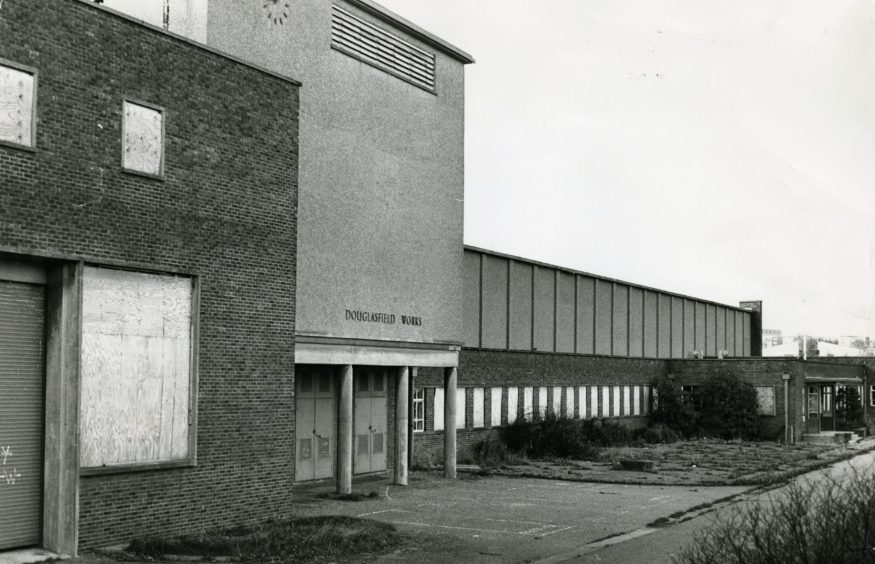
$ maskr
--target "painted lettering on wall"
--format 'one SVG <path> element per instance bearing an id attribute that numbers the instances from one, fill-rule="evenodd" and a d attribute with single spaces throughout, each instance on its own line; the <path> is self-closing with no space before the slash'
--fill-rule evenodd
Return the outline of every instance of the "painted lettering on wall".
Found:
<path id="1" fill-rule="evenodd" d="M 352 310 L 346 309 L 345 314 L 346 320 L 352 321 L 372 323 L 395 324 L 399 318 L 402 325 L 413 326 L 422 326 L 422 317 L 404 315 L 396 316 L 396 314 L 377 312 L 373 312 L 357 310 Z"/>
<path id="2" fill-rule="evenodd" d="M 2 468 L 0 468 L 0 481 L 5 481 L 6 485 L 14 485 L 17 479 L 21 478 L 21 475 L 14 466 L 10 469 L 6 467 L 7 461 L 13 454 L 11 450 L 11 446 L 2 446 L 0 449 L 0 457 L 2 457 Z"/>

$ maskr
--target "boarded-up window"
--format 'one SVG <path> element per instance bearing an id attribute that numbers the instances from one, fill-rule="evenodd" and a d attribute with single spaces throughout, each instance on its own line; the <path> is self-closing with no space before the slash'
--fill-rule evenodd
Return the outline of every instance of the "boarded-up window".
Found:
<path id="1" fill-rule="evenodd" d="M 192 279 L 88 267 L 84 269 L 81 371 L 81 396 L 80 463 L 84 468 L 186 459 L 191 455 L 189 451 L 192 368 L 191 361 Z"/>
<path id="2" fill-rule="evenodd" d="M 565 408 L 565 413 L 566 417 L 570 418 L 574 418 L 575 407 L 574 386 L 566 387 L 565 394 L 566 401 Z"/>
<path id="3" fill-rule="evenodd" d="M 517 420 L 518 412 L 518 387 L 511 387 L 507 389 L 508 405 L 507 420 L 508 424 L 513 424 Z"/>
<path id="4" fill-rule="evenodd" d="M 587 418 L 586 386 L 579 386 L 578 389 L 578 415 L 579 419 L 583 419 Z"/>
<path id="5" fill-rule="evenodd" d="M 439 431 L 444 429 L 444 417 L 445 413 L 444 396 L 444 388 L 436 388 L 434 396 L 434 430 Z"/>
<path id="6" fill-rule="evenodd" d="M 503 389 L 499 387 L 493 387 L 490 394 L 491 404 L 491 426 L 501 426 L 502 415 L 501 411 L 502 407 L 502 395 Z"/>
<path id="7" fill-rule="evenodd" d="M 0 141 L 11 143 L 28 147 L 34 147 L 34 117 L 36 93 L 36 79 L 35 74 L 0 64 Z"/>
<path id="8" fill-rule="evenodd" d="M 757 397 L 758 401 L 758 410 L 760 415 L 768 415 L 772 416 L 776 415 L 775 387 L 771 386 L 756 386 Z"/>
<path id="9" fill-rule="evenodd" d="M 633 412 L 632 414 L 637 416 L 641 414 L 641 386 L 633 386 L 633 398 L 632 402 L 633 408 Z"/>
<path id="10" fill-rule="evenodd" d="M 473 396 L 472 415 L 473 419 L 472 426 L 476 428 L 484 427 L 485 395 L 484 388 L 476 387 L 478 388 L 473 388 Z"/>
<path id="11" fill-rule="evenodd" d="M 547 400 L 548 394 L 547 387 L 538 387 L 538 412 L 541 418 L 545 417 L 547 412 Z"/>
<path id="12" fill-rule="evenodd" d="M 626 416 L 632 415 L 631 414 L 630 386 L 623 386 L 623 415 Z"/>
<path id="13" fill-rule="evenodd" d="M 552 411 L 555 415 L 559 415 L 561 412 L 561 406 L 562 388 L 557 386 L 552 388 Z"/>
<path id="14" fill-rule="evenodd" d="M 163 113 L 159 110 L 125 101 L 124 106 L 123 137 L 123 151 L 122 164 L 125 169 L 150 175 L 158 176 L 163 175 L 164 139 L 164 128 Z"/>
<path id="15" fill-rule="evenodd" d="M 524 417 L 531 417 L 533 414 L 533 387 L 523 387 L 523 413 Z"/>
<path id="16" fill-rule="evenodd" d="M 457 388 L 456 397 L 456 429 L 466 429 L 466 394 L 467 392 L 465 388 Z"/>

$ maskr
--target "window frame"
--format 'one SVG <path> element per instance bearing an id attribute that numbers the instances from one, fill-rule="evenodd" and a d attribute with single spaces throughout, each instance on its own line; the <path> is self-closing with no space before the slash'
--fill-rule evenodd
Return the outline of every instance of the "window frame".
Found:
<path id="1" fill-rule="evenodd" d="M 121 152 L 120 156 L 121 170 L 125 173 L 163 181 L 166 180 L 165 172 L 166 166 L 166 121 L 167 113 L 164 107 L 140 100 L 128 97 L 123 97 L 122 102 L 121 117 L 122 121 L 121 134 Z M 127 132 L 126 109 L 127 104 L 138 106 L 158 112 L 161 116 L 160 153 L 160 158 L 159 173 L 155 174 L 130 168 L 125 165 L 125 141 Z"/>
<path id="2" fill-rule="evenodd" d="M 425 388 L 415 388 L 412 395 L 412 401 L 411 424 L 413 433 L 423 433 L 425 430 Z"/>
<path id="3" fill-rule="evenodd" d="M 37 113 L 38 108 L 39 72 L 37 68 L 32 67 L 25 65 L 0 57 L 0 66 L 4 66 L 17 71 L 31 75 L 33 79 L 33 86 L 31 116 L 30 145 L 0 139 L 0 146 L 23 150 L 31 152 L 36 152 Z"/>
<path id="4" fill-rule="evenodd" d="M 79 476 L 90 476 L 139 472 L 175 468 L 198 467 L 197 449 L 198 421 L 199 355 L 201 277 L 190 273 L 163 271 L 95 263 L 83 263 L 83 267 L 88 267 L 162 276 L 187 278 L 191 281 L 192 287 L 190 328 L 191 334 L 189 369 L 189 394 L 188 455 L 179 459 L 156 461 L 133 462 L 91 467 L 79 466 Z M 81 414 L 81 398 L 79 408 Z"/>

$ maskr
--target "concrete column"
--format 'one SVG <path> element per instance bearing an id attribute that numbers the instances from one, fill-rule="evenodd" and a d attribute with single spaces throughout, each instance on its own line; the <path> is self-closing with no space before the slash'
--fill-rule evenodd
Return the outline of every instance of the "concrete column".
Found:
<path id="1" fill-rule="evenodd" d="M 452 479 L 456 479 L 456 399 L 457 377 L 457 368 L 454 367 L 445 369 L 445 378 L 444 425 L 444 474 L 446 478 Z"/>
<path id="2" fill-rule="evenodd" d="M 396 375 L 395 430 L 396 430 L 394 484 L 406 486 L 408 481 L 408 409 L 409 369 L 405 366 L 397 369 Z"/>
<path id="3" fill-rule="evenodd" d="M 342 494 L 348 494 L 352 492 L 353 439 L 353 366 L 345 365 L 341 369 L 339 402 L 338 403 L 338 430 L 337 434 L 338 454 L 337 493 Z"/>

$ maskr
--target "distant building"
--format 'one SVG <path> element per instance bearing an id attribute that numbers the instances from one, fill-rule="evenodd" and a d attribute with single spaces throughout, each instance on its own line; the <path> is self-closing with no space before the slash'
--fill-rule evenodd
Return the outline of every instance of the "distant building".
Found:
<path id="1" fill-rule="evenodd" d="M 779 329 L 762 329 L 762 344 L 764 351 L 767 348 L 782 344 L 783 340 L 782 331 Z"/>

